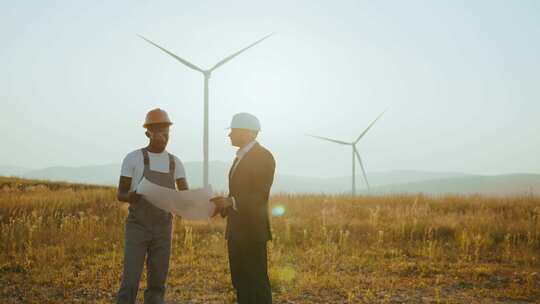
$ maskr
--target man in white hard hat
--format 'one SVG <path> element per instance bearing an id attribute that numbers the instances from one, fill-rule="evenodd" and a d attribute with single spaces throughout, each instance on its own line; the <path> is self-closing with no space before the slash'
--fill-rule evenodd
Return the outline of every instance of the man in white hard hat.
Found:
<path id="1" fill-rule="evenodd" d="M 239 113 L 234 115 L 231 123 L 229 136 L 232 145 L 239 148 L 235 159 L 229 173 L 229 193 L 227 197 L 217 197 L 212 199 L 222 216 L 227 218 L 226 235 L 232 283 L 237 293 L 237 300 L 239 304 L 266 304 L 272 302 L 271 289 L 267 268 L 267 241 L 272 239 L 270 226 L 268 201 L 271 186 L 273 182 L 275 167 L 275 162 L 271 153 L 256 141 L 260 126 L 259 120 L 254 116 L 248 113 Z"/>
<path id="2" fill-rule="evenodd" d="M 118 292 L 117 304 L 135 304 L 141 275 L 146 259 L 147 269 L 147 286 L 144 292 L 144 304 L 164 304 L 165 284 L 168 272 L 171 246 L 172 220 L 172 214 L 156 207 L 136 192 L 136 188 L 143 177 L 155 184 L 172 189 L 184 190 L 188 189 L 183 164 L 178 158 L 165 150 L 169 139 L 169 128 L 172 124 L 166 112 L 158 108 L 148 112 L 143 126 L 146 130 L 145 134 L 150 139 L 147 147 L 130 152 L 123 160 L 117 195 L 118 201 L 129 202 L 129 213 L 126 220 L 125 233 L 124 267 L 121 285 Z"/>

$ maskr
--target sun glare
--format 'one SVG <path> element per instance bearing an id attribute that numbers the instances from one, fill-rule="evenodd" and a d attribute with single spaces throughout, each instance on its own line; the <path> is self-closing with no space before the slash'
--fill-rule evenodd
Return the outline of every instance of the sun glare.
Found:
<path id="1" fill-rule="evenodd" d="M 284 207 L 279 205 L 280 206 L 277 206 L 273 208 L 272 209 L 272 215 L 278 217 L 284 215 L 285 211 L 285 209 Z"/>

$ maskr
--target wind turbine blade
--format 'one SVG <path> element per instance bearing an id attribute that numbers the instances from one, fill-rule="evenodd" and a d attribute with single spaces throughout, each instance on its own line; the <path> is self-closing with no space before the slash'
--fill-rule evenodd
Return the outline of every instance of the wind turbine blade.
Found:
<path id="1" fill-rule="evenodd" d="M 232 59 L 245 51 L 259 43 L 273 35 L 273 33 L 272 33 L 260 39 L 246 47 L 234 53 L 223 59 L 217 63 L 211 68 L 208 70 L 212 71 L 218 68 L 219 67 Z"/>
<path id="2" fill-rule="evenodd" d="M 363 131 L 355 141 L 354 143 L 356 144 L 367 132 L 375 123 L 387 110 L 385 110 Z"/>
<path id="3" fill-rule="evenodd" d="M 356 149 L 354 149 L 355 154 L 357 159 L 358 160 L 364 177 L 367 186 L 368 192 L 370 188 L 366 173 L 365 169 L 364 167 L 360 156 Z"/>
<path id="4" fill-rule="evenodd" d="M 320 139 L 336 143 L 346 145 L 351 145 L 351 143 L 346 142 L 334 139 L 323 137 L 313 135 L 309 135 L 308 133 L 308 137 L 309 136 Z"/>
<path id="5" fill-rule="evenodd" d="M 204 72 L 204 70 L 197 66 L 178 56 L 164 48 L 146 38 L 140 35 L 138 35 L 138 36 L 146 41 L 151 44 L 160 49 L 164 52 L 171 56 L 185 65 L 190 68 L 197 71 L 205 73 Z"/>

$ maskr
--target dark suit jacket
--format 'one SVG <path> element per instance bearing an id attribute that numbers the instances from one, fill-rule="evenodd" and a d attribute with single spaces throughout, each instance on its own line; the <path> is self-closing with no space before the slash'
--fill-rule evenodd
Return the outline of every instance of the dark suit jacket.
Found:
<path id="1" fill-rule="evenodd" d="M 274 177 L 275 165 L 275 161 L 271 153 L 257 142 L 240 161 L 233 173 L 229 172 L 229 196 L 235 198 L 237 210 L 235 210 L 231 207 L 221 214 L 227 217 L 226 238 L 230 240 L 249 241 L 266 241 L 272 239 L 269 215 L 269 206 L 268 202 L 270 190 Z"/>

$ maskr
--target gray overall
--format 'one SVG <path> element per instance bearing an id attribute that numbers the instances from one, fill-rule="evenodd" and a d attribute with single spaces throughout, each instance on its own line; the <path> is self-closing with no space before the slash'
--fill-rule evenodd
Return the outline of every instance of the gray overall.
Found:
<path id="1" fill-rule="evenodd" d="M 117 299 L 118 304 L 135 304 L 140 279 L 146 256 L 147 274 L 147 287 L 144 292 L 144 304 L 160 304 L 164 303 L 165 285 L 168 272 L 171 247 L 172 214 L 156 207 L 142 197 L 138 202 L 130 205 L 125 227 L 125 244 L 123 276 Z M 174 175 L 175 167 L 174 157 L 169 153 L 169 173 L 164 173 L 150 170 L 148 152 L 144 147 L 142 151 L 144 158 L 144 170 L 143 177 L 155 184 L 176 190 Z"/>

